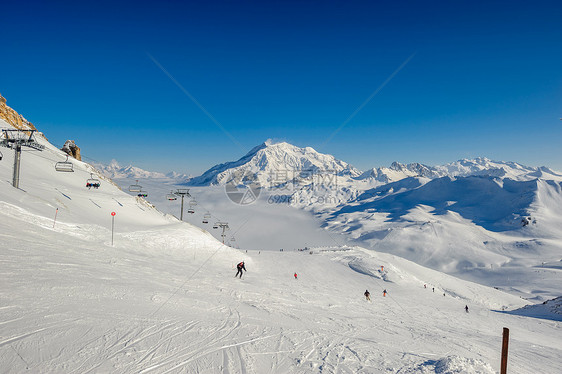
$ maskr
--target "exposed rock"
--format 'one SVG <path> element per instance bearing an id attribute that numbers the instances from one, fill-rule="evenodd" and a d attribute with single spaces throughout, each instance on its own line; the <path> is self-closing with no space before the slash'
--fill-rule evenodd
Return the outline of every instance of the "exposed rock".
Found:
<path id="1" fill-rule="evenodd" d="M 80 148 L 75 144 L 74 140 L 67 140 L 61 149 L 64 152 L 73 157 L 77 160 L 81 161 L 81 159 Z"/>
<path id="2" fill-rule="evenodd" d="M 35 126 L 30 122 L 28 121 L 22 116 L 10 107 L 6 105 L 6 99 L 0 93 L 0 118 L 9 124 L 17 129 L 22 130 L 36 130 Z"/>

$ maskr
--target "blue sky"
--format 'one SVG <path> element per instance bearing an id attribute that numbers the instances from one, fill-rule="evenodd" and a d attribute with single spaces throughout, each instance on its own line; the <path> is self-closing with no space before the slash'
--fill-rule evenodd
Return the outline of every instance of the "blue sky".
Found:
<path id="1" fill-rule="evenodd" d="M 531 166 L 546 165 L 562 171 L 562 4 L 558 1 L 523 2 L 465 1 L 406 2 L 304 1 L 144 2 L 21 2 L 1 3 L 2 53 L 0 60 L 0 93 L 7 98 L 8 104 L 34 123 L 54 144 L 62 145 L 67 138 L 75 140 L 88 160 L 107 162 L 114 159 L 150 170 L 165 171 L 173 170 L 198 174 L 217 163 L 236 159 L 270 137 L 331 154 L 361 169 L 387 165 L 394 161 L 439 164 L 480 155 L 498 160 L 517 161 Z M 375 91 L 380 90 L 352 119 L 348 119 Z"/>

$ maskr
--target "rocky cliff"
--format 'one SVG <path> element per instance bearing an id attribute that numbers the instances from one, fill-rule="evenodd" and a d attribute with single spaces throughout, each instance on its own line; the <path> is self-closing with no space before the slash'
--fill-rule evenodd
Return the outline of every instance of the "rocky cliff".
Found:
<path id="1" fill-rule="evenodd" d="M 18 113 L 13 109 L 6 104 L 6 100 L 0 93 L 0 118 L 17 129 L 24 130 L 36 130 L 35 126 L 30 122 L 26 120 L 23 116 Z"/>
<path id="2" fill-rule="evenodd" d="M 6 104 L 6 99 L 0 93 L 0 118 L 10 125 L 17 129 L 22 130 L 37 130 L 33 124 L 27 120 L 20 114 Z M 78 160 L 81 160 L 80 148 L 77 146 L 73 140 L 67 140 L 61 150 Z M 42 133 L 39 132 L 35 133 L 45 137 Z"/>

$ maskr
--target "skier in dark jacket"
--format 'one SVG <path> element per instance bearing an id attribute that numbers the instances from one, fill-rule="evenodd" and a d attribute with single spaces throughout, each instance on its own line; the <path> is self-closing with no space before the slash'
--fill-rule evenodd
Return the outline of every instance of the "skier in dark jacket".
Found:
<path id="1" fill-rule="evenodd" d="M 370 301 L 370 294 L 368 290 L 366 290 L 364 294 L 364 297 L 365 295 L 367 301 Z"/>
<path id="2" fill-rule="evenodd" d="M 242 278 L 242 270 L 247 271 L 245 267 L 244 260 L 237 265 L 237 272 L 235 276 L 236 278 L 240 273 L 240 278 Z"/>

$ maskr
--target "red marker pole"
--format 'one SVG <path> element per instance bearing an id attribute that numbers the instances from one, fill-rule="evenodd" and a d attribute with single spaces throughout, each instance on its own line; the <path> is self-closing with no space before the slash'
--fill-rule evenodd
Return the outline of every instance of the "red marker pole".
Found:
<path id="1" fill-rule="evenodd" d="M 56 208 L 55 216 L 54 218 L 53 229 L 55 228 L 56 218 L 57 218 L 58 208 Z"/>
<path id="2" fill-rule="evenodd" d="M 114 218 L 116 214 L 115 212 L 111 212 L 112 220 L 112 231 L 111 244 L 113 247 L 114 237 Z"/>

